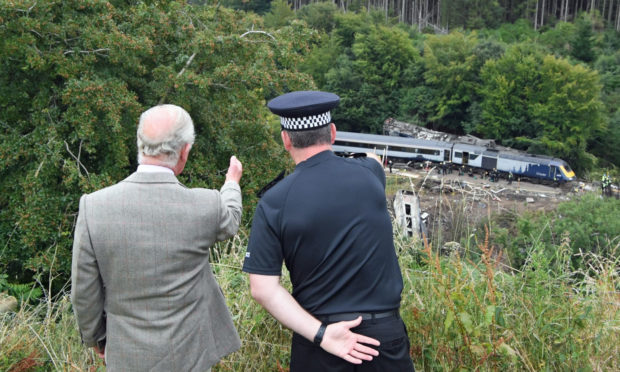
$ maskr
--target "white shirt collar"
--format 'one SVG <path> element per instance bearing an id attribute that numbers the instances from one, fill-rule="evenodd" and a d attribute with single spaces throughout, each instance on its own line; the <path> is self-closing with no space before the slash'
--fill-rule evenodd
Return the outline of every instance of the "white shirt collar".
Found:
<path id="1" fill-rule="evenodd" d="M 156 165 L 144 164 L 140 164 L 139 166 L 138 164 L 137 172 L 142 173 L 166 172 L 171 174 L 174 175 L 174 173 L 172 169 L 161 166 Z"/>

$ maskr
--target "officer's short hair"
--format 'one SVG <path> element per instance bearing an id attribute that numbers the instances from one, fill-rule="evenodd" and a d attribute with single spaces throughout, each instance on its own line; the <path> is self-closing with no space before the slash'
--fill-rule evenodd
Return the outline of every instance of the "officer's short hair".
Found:
<path id="1" fill-rule="evenodd" d="M 314 145 L 325 144 L 331 144 L 331 126 L 327 125 L 315 129 L 302 131 L 293 131 L 285 130 L 288 134 L 292 144 L 296 148 L 306 148 Z"/>

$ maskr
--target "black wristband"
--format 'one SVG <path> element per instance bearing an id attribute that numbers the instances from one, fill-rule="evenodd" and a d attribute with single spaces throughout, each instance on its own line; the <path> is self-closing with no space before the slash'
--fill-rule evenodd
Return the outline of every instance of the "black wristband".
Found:
<path id="1" fill-rule="evenodd" d="M 319 328 L 314 338 L 314 341 L 312 342 L 318 346 L 320 346 L 321 342 L 322 342 L 323 338 L 327 325 L 327 324 L 323 322 Z"/>

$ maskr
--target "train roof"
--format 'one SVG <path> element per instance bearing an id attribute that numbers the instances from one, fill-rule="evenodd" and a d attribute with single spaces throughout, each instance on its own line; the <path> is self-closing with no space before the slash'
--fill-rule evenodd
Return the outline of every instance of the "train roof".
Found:
<path id="1" fill-rule="evenodd" d="M 564 160 L 544 155 L 538 155 L 526 153 L 510 152 L 500 152 L 498 157 L 502 158 L 532 162 L 545 165 L 568 165 Z"/>
<path id="2" fill-rule="evenodd" d="M 453 149 L 459 151 L 465 151 L 486 156 L 517 160 L 547 165 L 568 165 L 564 160 L 544 155 L 539 155 L 531 154 L 513 149 L 502 147 L 495 148 L 459 142 L 448 142 L 408 137 L 372 134 L 341 131 L 337 131 L 336 137 L 336 141 L 355 142 L 396 147 L 406 147 L 436 149 Z M 343 145 L 334 147 L 338 148 L 343 148 Z"/>
<path id="3" fill-rule="evenodd" d="M 454 150 L 461 151 L 472 152 L 476 154 L 482 154 L 487 148 L 482 146 L 478 146 L 469 144 L 461 143 L 454 143 Z"/>
<path id="4" fill-rule="evenodd" d="M 359 142 L 390 146 L 399 146 L 433 148 L 449 149 L 453 146 L 451 143 L 407 137 L 402 137 L 381 135 L 362 133 L 358 133 L 341 131 L 337 131 L 336 138 L 337 141 Z"/>

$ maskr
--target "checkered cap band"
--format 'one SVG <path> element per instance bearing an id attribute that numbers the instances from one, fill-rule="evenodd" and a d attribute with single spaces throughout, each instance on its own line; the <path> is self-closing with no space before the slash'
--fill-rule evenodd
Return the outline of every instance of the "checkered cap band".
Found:
<path id="1" fill-rule="evenodd" d="M 293 131 L 297 130 L 301 130 L 317 128 L 325 125 L 331 123 L 331 117 L 330 112 L 327 112 L 316 115 L 296 118 L 291 118 L 281 117 L 281 124 L 284 129 Z"/>

